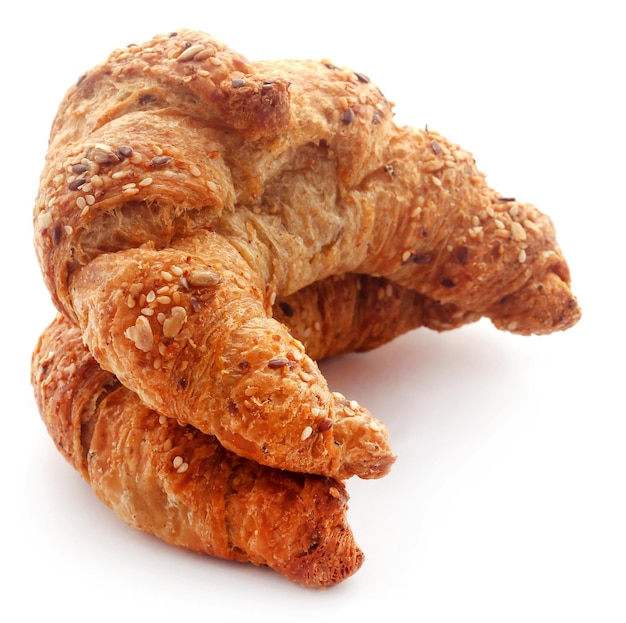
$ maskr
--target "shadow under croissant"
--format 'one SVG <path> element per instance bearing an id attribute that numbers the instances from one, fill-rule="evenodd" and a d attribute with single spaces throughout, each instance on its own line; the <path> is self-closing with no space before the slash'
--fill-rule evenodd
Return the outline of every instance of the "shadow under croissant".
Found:
<path id="1" fill-rule="evenodd" d="M 337 584 L 356 572 L 363 563 L 363 554 L 354 539 L 346 518 L 348 495 L 343 483 L 327 477 L 289 472 L 263 466 L 225 450 L 214 437 L 155 413 L 143 404 L 134 393 L 119 384 L 113 375 L 101 369 L 84 346 L 79 331 L 59 315 L 42 335 L 33 354 L 32 379 L 39 411 L 58 449 L 88 482 L 98 497 L 128 524 L 154 535 L 172 545 L 232 561 L 242 561 L 270 567 L 284 577 L 304 586 L 322 588 Z"/>

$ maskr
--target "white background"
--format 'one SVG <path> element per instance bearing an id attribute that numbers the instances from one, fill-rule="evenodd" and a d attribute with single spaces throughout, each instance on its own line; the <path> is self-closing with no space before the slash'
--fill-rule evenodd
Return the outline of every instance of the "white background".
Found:
<path id="1" fill-rule="evenodd" d="M 7 621 L 31 620 L 37 614 L 69 621 L 190 621 L 194 620 L 357 621 L 376 617 L 391 621 L 450 622 L 579 621 L 626 622 L 626 572 L 624 294 L 626 175 L 624 72 L 626 49 L 618 2 L 435 2 L 406 4 L 393 1 L 352 3 L 328 2 L 78 2 L 59 0 L 35 6 L 19 1 L 2 7 L 1 165 L 3 229 L 2 357 L 1 550 L 0 619 Z M 398 461 L 390 475 L 377 482 L 350 481 L 350 523 L 367 558 L 361 571 L 341 585 L 325 591 L 302 589 L 270 571 L 178 551 L 122 524 L 57 453 L 40 422 L 28 380 L 31 347 L 53 314 L 32 250 L 30 218 L 52 117 L 67 87 L 115 48 L 182 27 L 202 29 L 253 59 L 284 57 L 327 58 L 369 75 L 396 105 L 397 122 L 435 129 L 471 151 L 494 188 L 537 205 L 554 219 L 584 313 L 581 323 L 568 332 L 542 338 L 514 338 L 483 322 L 445 335 L 418 330 L 373 353 L 342 358 L 323 364 L 331 386 L 367 406 L 388 425 Z"/>

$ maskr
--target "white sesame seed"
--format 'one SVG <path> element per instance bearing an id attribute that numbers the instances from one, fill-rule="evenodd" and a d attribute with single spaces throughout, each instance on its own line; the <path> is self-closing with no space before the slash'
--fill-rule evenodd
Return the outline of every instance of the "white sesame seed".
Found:
<path id="1" fill-rule="evenodd" d="M 525 262 L 527 258 L 526 252 L 523 248 L 519 253 L 518 257 L 518 261 L 521 263 L 525 263 Z"/>
<path id="2" fill-rule="evenodd" d="M 306 426 L 303 430 L 301 436 L 301 440 L 303 441 L 309 438 L 312 434 L 313 430 L 311 426 Z"/>
<path id="3" fill-rule="evenodd" d="M 190 172 L 192 175 L 193 176 L 198 177 L 201 175 L 201 171 L 197 166 L 193 165 L 190 168 Z"/>
<path id="4" fill-rule="evenodd" d="M 53 220 L 51 214 L 48 212 L 42 212 L 37 216 L 38 225 L 40 229 L 44 229 L 52 225 Z"/>
<path id="5" fill-rule="evenodd" d="M 411 257 L 411 251 L 407 250 L 405 250 L 402 255 L 402 261 L 405 262 Z"/>
<path id="6" fill-rule="evenodd" d="M 188 470 L 189 466 L 188 463 L 184 462 L 178 467 L 177 472 L 178 474 L 184 473 Z"/>
<path id="7" fill-rule="evenodd" d="M 521 241 L 526 240 L 527 235 L 525 230 L 523 226 L 515 221 L 511 223 L 511 231 L 513 239 L 517 241 Z"/>
<path id="8" fill-rule="evenodd" d="M 153 181 L 153 178 L 149 177 L 143 179 L 137 184 L 142 187 L 143 187 L 151 185 Z"/>
<path id="9" fill-rule="evenodd" d="M 83 196 L 79 196 L 78 198 L 77 196 L 76 203 L 75 201 L 77 207 L 82 210 L 86 207 L 87 203 L 84 197 Z"/>
<path id="10" fill-rule="evenodd" d="M 175 456 L 172 462 L 174 468 L 176 468 L 180 467 L 183 463 L 184 461 L 182 457 L 180 456 Z"/>

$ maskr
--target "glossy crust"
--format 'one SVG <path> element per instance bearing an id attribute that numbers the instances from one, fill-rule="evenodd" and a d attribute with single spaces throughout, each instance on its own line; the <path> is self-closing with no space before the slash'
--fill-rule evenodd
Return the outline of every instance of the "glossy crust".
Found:
<path id="1" fill-rule="evenodd" d="M 355 542 L 346 517 L 348 496 L 344 484 L 326 477 L 293 473 L 265 467 L 223 449 L 214 437 L 205 435 L 192 427 L 158 415 L 118 382 L 113 375 L 101 369 L 83 345 L 80 332 L 59 315 L 43 333 L 33 354 L 32 381 L 42 418 L 58 449 L 89 483 L 98 497 L 128 524 L 153 534 L 173 545 L 225 559 L 269 566 L 288 579 L 305 586 L 323 588 L 337 584 L 357 571 L 363 562 L 363 555 Z"/>
<path id="2" fill-rule="evenodd" d="M 65 97 L 55 120 L 35 211 L 35 244 L 45 279 L 58 309 L 79 326 L 92 355 L 150 408 L 215 436 L 231 451 L 266 465 L 344 479 L 354 474 L 368 479 L 386 474 L 394 460 L 384 426 L 358 404 L 346 414 L 344 401 L 330 391 L 312 356 L 272 314 L 274 303 L 326 278 L 349 273 L 370 275 L 418 293 L 427 308 L 453 310 L 462 318 L 488 317 L 499 328 L 523 334 L 543 334 L 573 326 L 581 313 L 570 289 L 569 271 L 549 218 L 531 205 L 502 196 L 489 188 L 470 154 L 436 133 L 394 126 L 390 104 L 366 76 L 320 61 L 251 62 L 203 33 L 182 31 L 114 52 L 106 62 L 85 74 Z"/>

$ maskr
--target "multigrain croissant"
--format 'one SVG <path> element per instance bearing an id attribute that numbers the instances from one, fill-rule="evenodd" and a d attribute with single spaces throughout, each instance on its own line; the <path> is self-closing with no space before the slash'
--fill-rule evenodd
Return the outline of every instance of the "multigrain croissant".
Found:
<path id="1" fill-rule="evenodd" d="M 581 313 L 570 289 L 569 271 L 549 219 L 532 206 L 490 190 L 469 153 L 434 132 L 394 126 L 391 105 L 367 77 L 326 62 L 282 61 L 253 63 L 203 33 L 182 30 L 114 52 L 106 62 L 85 74 L 68 92 L 55 119 L 35 212 L 35 244 L 46 283 L 59 310 L 78 326 L 93 357 L 153 410 L 217 437 L 225 448 L 265 465 L 343 479 L 355 474 L 368 479 L 384 475 L 394 461 L 385 428 L 362 407 L 332 394 L 314 358 L 272 313 L 274 304 L 313 284 L 347 274 L 369 275 L 417 294 L 434 328 L 446 328 L 485 316 L 499 328 L 522 334 L 543 334 L 573 326 Z"/>
<path id="2" fill-rule="evenodd" d="M 285 577 L 304 586 L 323 588 L 344 580 L 360 568 L 364 556 L 355 542 L 346 517 L 348 496 L 344 484 L 327 477 L 294 473 L 263 466 L 223 449 L 214 437 L 207 436 L 192 427 L 158 415 L 118 382 L 112 374 L 102 370 L 84 347 L 79 330 L 59 315 L 41 335 L 33 355 L 32 381 L 41 415 L 60 452 L 91 486 L 99 498 L 129 524 L 177 546 L 225 559 L 269 566 Z"/>

